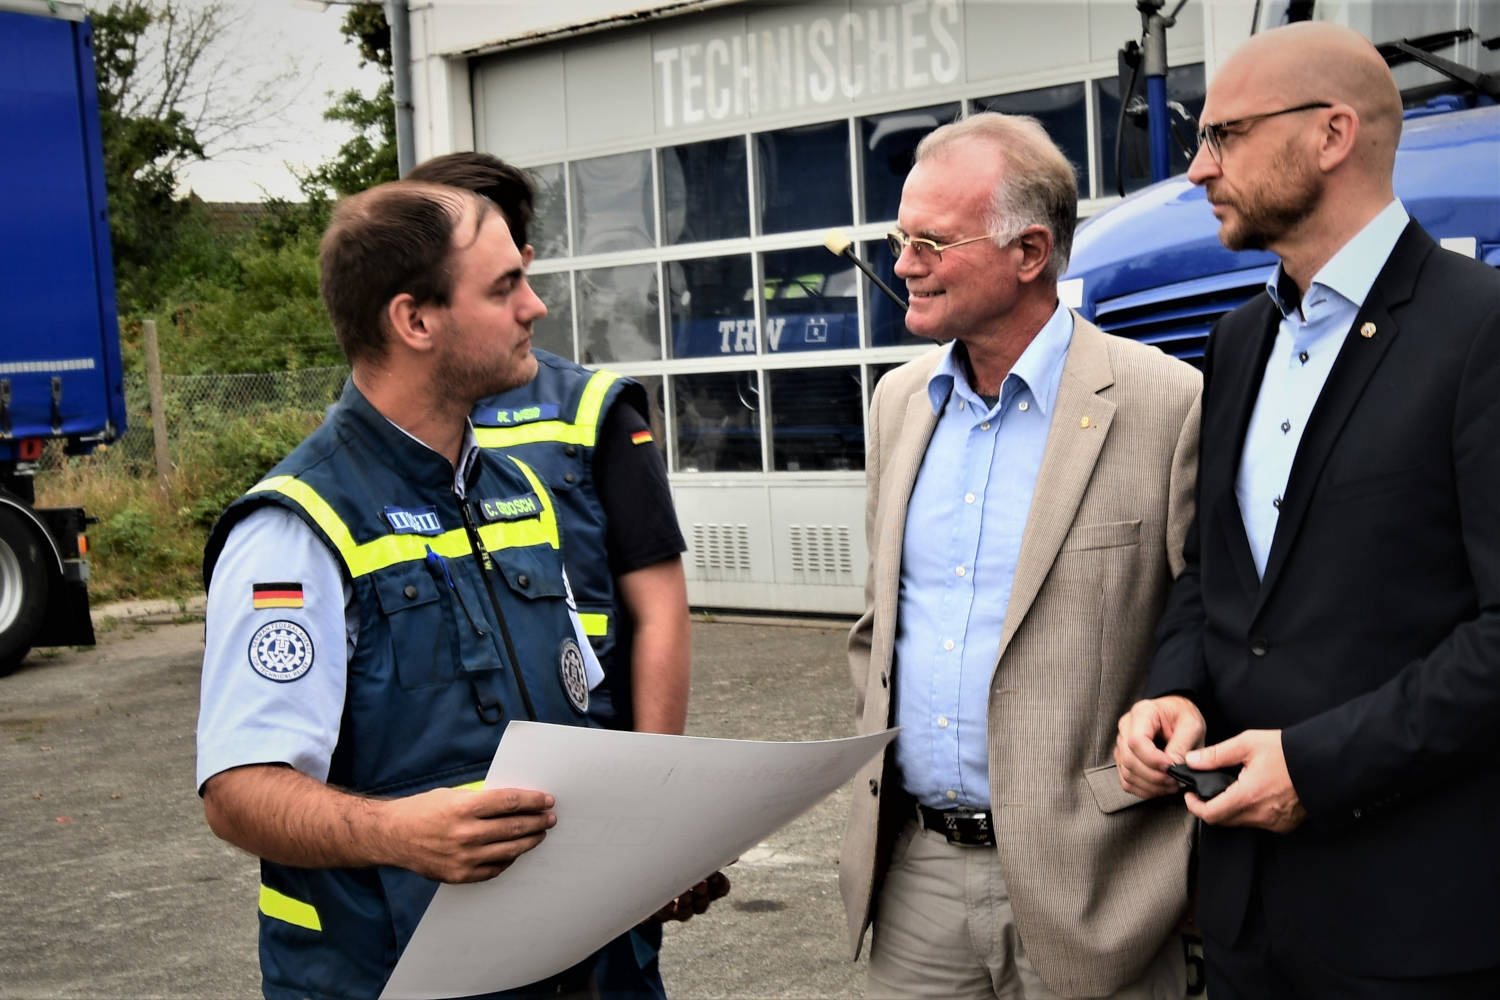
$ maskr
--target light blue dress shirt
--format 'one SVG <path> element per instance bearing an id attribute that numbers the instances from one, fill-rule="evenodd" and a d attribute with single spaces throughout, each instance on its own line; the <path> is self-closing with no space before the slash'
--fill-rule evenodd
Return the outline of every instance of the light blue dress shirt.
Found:
<path id="1" fill-rule="evenodd" d="M 1258 574 L 1263 577 L 1292 464 L 1310 416 L 1341 347 L 1369 291 L 1409 220 L 1399 200 L 1392 201 L 1316 273 L 1300 303 L 1288 302 L 1281 293 L 1282 270 L 1279 265 L 1268 280 L 1266 289 L 1282 316 L 1252 414 L 1236 480 L 1236 496 Z"/>
<path id="2" fill-rule="evenodd" d="M 989 807 L 987 709 L 1000 638 L 1021 545 L 1073 327 L 1073 316 L 1061 303 L 1003 380 L 999 401 L 990 407 L 969 386 L 955 343 L 948 345 L 926 388 L 938 420 L 915 483 L 905 524 L 895 645 L 894 721 L 903 727 L 895 742 L 895 757 L 907 792 L 928 807 Z"/>

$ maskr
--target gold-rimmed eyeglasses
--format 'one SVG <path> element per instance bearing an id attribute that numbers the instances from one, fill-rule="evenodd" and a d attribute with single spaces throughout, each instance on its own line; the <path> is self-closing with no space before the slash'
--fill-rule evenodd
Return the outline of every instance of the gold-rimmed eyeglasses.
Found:
<path id="1" fill-rule="evenodd" d="M 1197 131 L 1198 146 L 1206 146 L 1215 163 L 1222 163 L 1222 143 L 1229 130 L 1242 126 L 1250 125 L 1268 118 L 1311 110 L 1331 108 L 1333 104 L 1329 102 L 1317 101 L 1275 111 L 1251 115 L 1219 122 L 1205 122 Z"/>
<path id="2" fill-rule="evenodd" d="M 990 233 L 945 244 L 939 244 L 930 239 L 919 237 L 912 237 L 896 229 L 887 234 L 887 243 L 894 257 L 899 258 L 906 247 L 910 246 L 919 255 L 925 252 L 931 252 L 939 262 L 943 252 L 961 246 L 999 237 L 1001 233 Z"/>

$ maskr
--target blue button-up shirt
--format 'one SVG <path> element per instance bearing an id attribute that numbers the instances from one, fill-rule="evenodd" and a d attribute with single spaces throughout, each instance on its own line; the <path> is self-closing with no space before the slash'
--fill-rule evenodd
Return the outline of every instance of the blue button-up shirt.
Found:
<path id="1" fill-rule="evenodd" d="M 949 344 L 926 388 L 938 421 L 914 486 L 905 525 L 895 646 L 895 721 L 903 727 L 894 744 L 905 790 L 926 806 L 989 808 L 987 710 L 1003 622 L 1073 326 L 1073 315 L 1061 304 L 1014 364 L 993 407 L 984 402 L 969 385 L 955 344 Z"/>
<path id="2" fill-rule="evenodd" d="M 1267 283 L 1267 290 L 1282 316 L 1249 425 L 1236 482 L 1236 495 L 1258 574 L 1263 577 L 1289 475 L 1302 434 L 1339 351 L 1369 291 L 1409 220 L 1399 200 L 1392 201 L 1316 273 L 1300 303 L 1290 302 L 1281 294 L 1282 272 L 1279 264 Z"/>

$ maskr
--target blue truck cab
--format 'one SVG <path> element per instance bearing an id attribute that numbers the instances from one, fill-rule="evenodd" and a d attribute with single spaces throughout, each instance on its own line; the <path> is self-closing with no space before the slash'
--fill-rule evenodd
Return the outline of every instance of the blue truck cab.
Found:
<path id="1" fill-rule="evenodd" d="M 93 631 L 88 612 L 86 514 L 77 507 L 40 509 L 34 505 L 33 477 L 47 442 L 58 442 L 67 454 L 83 454 L 119 436 L 127 425 L 111 260 L 91 28 L 81 5 L 41 0 L 0 0 L 0 171 L 0 288 L 7 306 L 7 321 L 0 335 L 0 676 L 11 671 L 32 646 L 93 643 Z"/>
<path id="2" fill-rule="evenodd" d="M 1180 175 L 1148 187 L 1085 222 L 1078 230 L 1069 269 L 1059 289 L 1063 299 L 1106 331 L 1156 345 L 1169 353 L 1198 364 L 1208 333 L 1219 317 L 1262 291 L 1277 259 L 1265 251 L 1230 252 L 1217 240 L 1218 224 L 1202 190 Z M 1500 267 L 1500 72 L 1500 40 L 1459 25 L 1449 30 L 1377 43 L 1402 84 L 1406 113 L 1395 168 L 1395 191 L 1412 217 L 1447 248 Z M 1444 50 L 1462 48 L 1479 67 L 1456 64 Z M 1497 9 L 1478 9 L 1491 21 L 1500 20 Z M 1500 36 L 1500 24 L 1481 27 Z M 1389 15 L 1394 7 L 1375 9 Z"/>

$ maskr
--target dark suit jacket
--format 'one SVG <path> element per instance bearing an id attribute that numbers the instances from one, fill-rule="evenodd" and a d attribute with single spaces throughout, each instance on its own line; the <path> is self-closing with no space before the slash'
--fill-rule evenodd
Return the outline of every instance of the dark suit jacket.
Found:
<path id="1" fill-rule="evenodd" d="M 1212 743 L 1248 729 L 1280 729 L 1290 775 L 1309 817 L 1292 835 L 1205 826 L 1201 846 L 1199 918 L 1208 936 L 1233 943 L 1256 892 L 1288 935 L 1338 969 L 1371 975 L 1424 975 L 1500 966 L 1500 272 L 1441 249 L 1413 222 L 1399 240 L 1344 341 L 1294 458 L 1263 580 L 1257 579 L 1234 489 L 1242 447 L 1279 318 L 1268 296 L 1259 297 L 1221 319 L 1207 346 L 1197 521 L 1187 544 L 1188 567 L 1175 586 L 1160 628 L 1148 693 L 1187 692 L 1206 714 Z"/>

